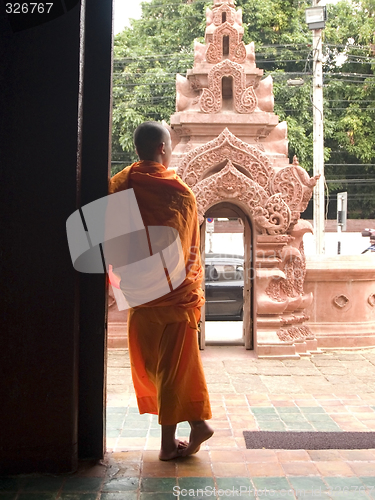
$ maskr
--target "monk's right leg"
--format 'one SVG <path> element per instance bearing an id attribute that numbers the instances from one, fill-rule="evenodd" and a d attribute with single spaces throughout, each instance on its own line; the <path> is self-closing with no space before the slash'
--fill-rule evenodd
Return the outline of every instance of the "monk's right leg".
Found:
<path id="1" fill-rule="evenodd" d="M 189 421 L 191 429 L 190 437 L 189 441 L 188 446 L 181 451 L 181 456 L 185 457 L 194 454 L 198 452 L 202 443 L 210 438 L 214 433 L 213 428 L 209 426 L 205 420 L 200 420 L 198 421 Z"/>

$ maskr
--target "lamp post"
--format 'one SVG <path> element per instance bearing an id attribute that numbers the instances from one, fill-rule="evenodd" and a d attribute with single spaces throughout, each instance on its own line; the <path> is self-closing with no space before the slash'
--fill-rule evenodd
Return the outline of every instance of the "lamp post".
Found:
<path id="1" fill-rule="evenodd" d="M 326 10 L 325 6 L 319 6 L 320 0 L 313 0 L 313 7 L 309 8 L 305 10 L 306 22 L 308 25 L 309 29 L 313 31 L 313 176 L 320 175 L 313 193 L 313 213 L 316 254 L 320 255 L 325 253 L 325 217 L 324 182 L 324 146 L 323 123 L 323 79 L 322 56 L 322 30 L 325 26 L 326 14 Z"/>

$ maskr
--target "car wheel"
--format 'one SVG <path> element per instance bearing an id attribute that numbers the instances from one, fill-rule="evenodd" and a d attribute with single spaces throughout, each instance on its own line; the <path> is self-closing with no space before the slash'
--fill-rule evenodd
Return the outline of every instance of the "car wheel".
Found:
<path id="1" fill-rule="evenodd" d="M 240 314 L 240 320 L 243 321 L 243 309 L 242 307 Z"/>

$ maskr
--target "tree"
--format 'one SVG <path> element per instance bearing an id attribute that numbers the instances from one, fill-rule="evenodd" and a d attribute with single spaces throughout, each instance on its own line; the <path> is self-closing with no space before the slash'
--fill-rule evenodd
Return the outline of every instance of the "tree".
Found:
<path id="1" fill-rule="evenodd" d="M 187 69 L 193 65 L 193 43 L 195 38 L 200 37 L 203 42 L 205 27 L 205 7 L 211 3 L 200 0 L 190 3 L 174 0 L 153 0 L 149 3 L 142 3 L 142 20 L 132 21 L 131 25 L 115 37 L 114 50 L 114 69 L 113 92 L 114 103 L 113 116 L 113 156 L 118 162 L 112 170 L 113 174 L 136 158 L 133 150 L 132 135 L 136 126 L 146 120 L 168 121 L 175 108 L 175 85 L 176 73 L 185 73 Z"/>
<path id="2" fill-rule="evenodd" d="M 330 149 L 329 162 L 327 173 L 332 196 L 336 197 L 336 192 L 344 190 L 348 192 L 348 201 L 351 217 L 375 217 L 375 167 L 374 163 L 375 157 L 374 145 L 375 133 L 373 125 L 375 116 L 375 92 L 374 60 L 371 46 L 374 42 L 375 24 L 375 0 L 349 1 L 342 1 L 330 7 L 329 14 L 329 22 L 325 31 L 326 60 L 325 67 L 325 93 L 327 101 L 325 112 L 325 140 Z"/>
<path id="3" fill-rule="evenodd" d="M 375 106 L 374 54 L 375 50 L 375 0 L 342 0 L 334 5 L 328 5 L 328 19 L 324 32 L 324 117 L 326 176 L 331 199 L 335 200 L 337 191 L 348 190 L 350 217 L 375 217 L 375 186 L 374 147 L 375 131 L 373 126 Z M 115 37 L 114 64 L 113 155 L 113 174 L 135 159 L 132 142 L 132 132 L 138 124 L 149 119 L 168 121 L 175 108 L 175 73 L 184 74 L 193 64 L 193 42 L 196 37 L 203 43 L 205 27 L 205 11 L 207 6 L 212 7 L 212 3 L 201 0 L 152 0 L 142 4 L 142 18 Z M 310 0 L 237 0 L 236 6 L 243 8 L 244 42 L 255 41 L 257 66 L 264 69 L 265 75 L 271 74 L 274 80 L 275 112 L 288 123 L 289 150 L 291 159 L 296 153 L 301 165 L 312 173 L 312 36 L 305 22 L 305 8 L 311 6 Z M 301 76 L 306 84 L 302 87 L 289 87 L 286 80 Z M 331 215 L 335 217 L 335 205 L 331 203 Z"/>

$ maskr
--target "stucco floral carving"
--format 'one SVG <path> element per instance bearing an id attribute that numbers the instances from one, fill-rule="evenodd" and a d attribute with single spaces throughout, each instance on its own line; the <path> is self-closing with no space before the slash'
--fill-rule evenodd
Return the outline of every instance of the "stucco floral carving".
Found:
<path id="1" fill-rule="evenodd" d="M 223 57 L 223 49 L 224 37 L 228 37 L 228 41 L 229 45 L 228 50 L 228 58 L 232 61 L 240 63 L 244 63 L 246 58 L 246 48 L 242 40 L 242 33 L 239 33 L 238 30 L 231 26 L 229 22 L 225 22 L 214 31 L 212 41 L 208 46 L 206 54 L 207 63 L 216 64 L 222 61 Z"/>
<path id="2" fill-rule="evenodd" d="M 301 242 L 299 250 L 290 246 L 286 246 L 281 253 L 280 257 L 282 261 L 280 267 L 283 272 L 284 272 L 286 279 L 280 280 L 272 280 L 266 290 L 267 295 L 274 300 L 279 301 L 283 301 L 289 298 L 303 297 L 304 291 L 303 286 L 306 273 L 306 268 L 305 257 L 303 247 L 303 242 Z"/>
<path id="3" fill-rule="evenodd" d="M 302 341 L 308 338 L 314 338 L 310 330 L 307 326 L 294 326 L 288 329 L 281 329 L 277 331 L 277 335 L 281 341 L 292 341 L 297 340 Z"/>
<path id="4" fill-rule="evenodd" d="M 296 157 L 294 157 L 294 163 L 283 168 L 276 173 L 275 174 L 271 181 L 272 190 L 275 192 L 280 192 L 282 196 L 292 211 L 298 210 L 300 212 L 305 210 L 311 197 L 313 188 L 317 181 L 317 177 L 310 178 L 307 172 L 303 168 L 298 165 L 298 161 Z"/>
<path id="5" fill-rule="evenodd" d="M 202 111 L 206 113 L 218 113 L 222 107 L 222 77 L 229 76 L 233 78 L 233 93 L 234 107 L 238 113 L 252 113 L 255 109 L 257 105 L 257 99 L 253 86 L 246 87 L 246 80 L 244 70 L 241 65 L 231 61 L 225 60 L 219 64 L 215 65 L 208 74 L 208 88 L 204 88 L 200 100 L 200 106 Z"/>
<path id="6" fill-rule="evenodd" d="M 287 166 L 275 174 L 271 182 L 272 190 L 275 192 L 279 192 L 283 198 L 288 204 L 291 209 L 295 208 L 299 205 L 302 200 L 303 196 L 303 190 L 302 185 L 299 179 L 296 175 L 292 166 Z"/>
<path id="7" fill-rule="evenodd" d="M 285 274 L 287 279 L 281 284 L 282 288 L 287 296 L 292 297 L 298 296 L 303 293 L 303 289 L 304 275 L 302 262 L 299 258 L 294 258 L 289 262 L 287 262 L 284 266 L 283 270 Z"/>
<path id="8" fill-rule="evenodd" d="M 218 173 L 212 175 L 204 179 L 194 186 L 194 191 L 197 201 L 199 218 L 203 222 L 204 214 L 209 207 L 220 201 L 227 200 L 235 200 L 247 206 L 258 229 L 261 233 L 268 234 L 277 234 L 285 232 L 290 222 L 290 212 L 284 201 L 278 195 L 274 195 L 268 198 L 266 191 L 253 181 L 236 169 L 230 161 L 229 161 L 225 167 Z"/>
<path id="9" fill-rule="evenodd" d="M 271 280 L 268 286 L 265 291 L 267 295 L 271 300 L 279 302 L 285 302 L 287 297 L 286 296 L 281 287 L 281 280 Z"/>
<path id="10" fill-rule="evenodd" d="M 233 25 L 235 21 L 235 17 L 236 13 L 234 9 L 229 7 L 229 5 L 224 4 L 214 10 L 213 15 L 213 23 L 217 26 L 221 25 L 222 24 L 223 14 L 225 14 L 225 18 L 228 23 L 232 25 Z"/>
<path id="11" fill-rule="evenodd" d="M 226 128 L 217 138 L 200 147 L 194 149 L 185 156 L 178 169 L 178 173 L 187 184 L 192 188 L 198 181 L 203 179 L 206 172 L 208 172 L 215 166 L 230 160 L 233 164 L 238 165 L 245 171 L 247 175 L 261 187 L 270 195 L 272 194 L 268 186 L 269 180 L 273 173 L 269 163 L 269 158 L 257 148 L 245 143 L 237 138 Z"/>
<path id="12" fill-rule="evenodd" d="M 302 210 L 308 205 L 306 200 L 311 198 L 313 186 L 316 182 L 315 178 L 310 179 L 307 173 L 299 165 L 294 164 L 283 168 L 276 172 L 270 165 L 269 157 L 258 148 L 242 141 L 233 135 L 229 130 L 225 129 L 217 138 L 200 147 L 194 149 L 185 156 L 177 172 L 191 188 L 213 169 L 218 165 L 223 164 L 230 161 L 265 190 L 272 199 L 275 207 L 269 207 L 271 212 L 275 213 L 274 217 L 278 217 L 280 213 L 278 209 L 281 198 L 285 203 L 283 207 L 283 216 L 289 218 L 291 223 L 296 224 Z M 289 208 L 290 214 L 286 214 L 285 205 Z M 303 175 L 298 171 L 303 170 Z"/>
<path id="13" fill-rule="evenodd" d="M 303 289 L 303 285 L 306 275 L 306 258 L 304 250 L 304 244 L 303 239 L 302 239 L 299 246 L 299 250 L 301 258 L 300 261 L 301 271 L 302 275 L 301 277 L 301 281 L 302 291 Z"/>
<path id="14" fill-rule="evenodd" d="M 290 210 L 279 193 L 273 195 L 268 199 L 265 207 L 269 214 L 269 221 L 265 223 L 260 224 L 260 217 L 258 217 L 257 221 L 262 228 L 262 232 L 266 232 L 271 235 L 276 234 L 281 234 L 286 231 L 290 224 L 291 215 Z"/>
<path id="15" fill-rule="evenodd" d="M 202 218 L 208 207 L 213 205 L 216 202 L 225 199 L 233 199 L 241 201 L 247 205 L 253 213 L 259 210 L 267 217 L 267 211 L 261 208 L 265 204 L 268 197 L 264 189 L 252 180 L 247 177 L 237 170 L 229 160 L 225 168 L 218 173 L 205 178 L 194 186 L 193 190 L 196 196 L 198 207 L 198 215 Z"/>

